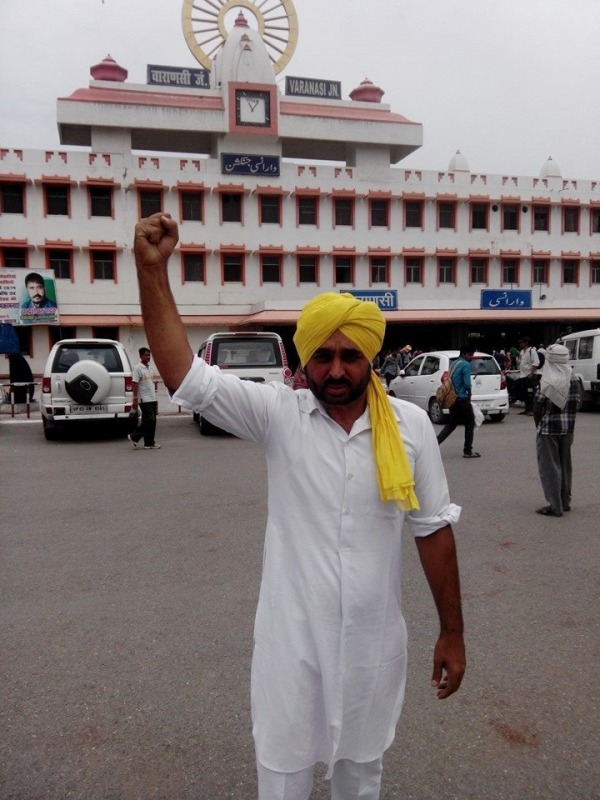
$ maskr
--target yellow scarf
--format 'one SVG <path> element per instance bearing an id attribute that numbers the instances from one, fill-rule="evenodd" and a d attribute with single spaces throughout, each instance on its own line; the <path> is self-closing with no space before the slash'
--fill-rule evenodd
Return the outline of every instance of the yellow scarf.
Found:
<path id="1" fill-rule="evenodd" d="M 348 294 L 325 293 L 315 297 L 304 306 L 298 320 L 294 341 L 303 367 L 308 362 L 316 350 L 338 330 L 354 342 L 371 363 L 382 346 L 385 329 L 385 318 L 375 303 L 361 301 Z M 372 372 L 366 395 L 371 421 L 373 454 L 375 462 L 381 501 L 395 501 L 400 508 L 406 511 L 420 508 L 414 489 L 414 481 L 403 442 L 398 429 L 398 424 L 387 395 L 378 377 Z"/>

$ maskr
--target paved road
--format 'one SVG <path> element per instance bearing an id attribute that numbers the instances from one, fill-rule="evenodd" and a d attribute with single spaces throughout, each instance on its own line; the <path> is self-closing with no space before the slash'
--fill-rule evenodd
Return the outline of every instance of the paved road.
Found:
<path id="1" fill-rule="evenodd" d="M 0 657 L 0 800 L 251 800 L 256 796 L 248 697 L 252 623 L 259 582 L 265 514 L 265 467 L 258 447 L 229 437 L 201 438 L 187 413 L 159 417 L 157 436 L 163 450 L 134 452 L 124 440 L 44 442 L 40 421 L 0 416 L 2 523 L 0 563 L 2 636 Z M 382 798 L 393 800 L 596 800 L 600 799 L 598 545 L 600 413 L 578 418 L 575 451 L 575 489 L 572 513 L 558 520 L 533 513 L 543 501 L 536 473 L 532 419 L 511 415 L 503 424 L 485 425 L 475 435 L 483 459 L 472 462 L 461 458 L 462 431 L 457 431 L 442 446 L 454 500 L 465 507 L 458 529 L 470 665 L 461 692 L 445 703 L 434 700 L 429 685 L 431 652 L 436 632 L 435 612 L 410 539 L 406 540 L 405 606 L 411 639 L 407 700 L 397 737 L 386 758 Z M 329 797 L 320 778 L 312 800 Z"/>

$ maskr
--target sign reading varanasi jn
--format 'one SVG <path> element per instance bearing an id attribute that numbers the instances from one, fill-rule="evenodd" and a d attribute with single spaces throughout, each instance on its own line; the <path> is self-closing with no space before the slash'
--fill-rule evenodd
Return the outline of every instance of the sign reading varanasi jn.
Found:
<path id="1" fill-rule="evenodd" d="M 326 80 L 322 80 L 296 77 L 286 76 L 285 94 L 289 96 L 304 96 L 336 100 L 341 100 L 341 82 Z"/>
<path id="2" fill-rule="evenodd" d="M 532 294 L 531 290 L 481 290 L 481 301 L 480 305 L 481 309 L 499 310 L 528 310 L 532 308 Z"/>
<path id="3" fill-rule="evenodd" d="M 176 86 L 195 88 L 201 88 L 206 89 L 210 88 L 210 74 L 208 70 L 195 68 L 184 68 L 168 66 L 152 65 L 147 65 L 147 85 Z"/>
<path id="4" fill-rule="evenodd" d="M 398 310 L 398 293 L 396 289 L 380 290 L 340 290 L 341 292 L 350 294 L 357 299 L 362 301 L 373 302 L 383 311 L 389 311 Z"/>
<path id="5" fill-rule="evenodd" d="M 280 176 L 280 166 L 279 157 L 273 156 L 264 156 L 244 154 L 235 154 L 223 153 L 221 157 L 221 169 L 223 174 L 234 174 L 257 175 Z"/>

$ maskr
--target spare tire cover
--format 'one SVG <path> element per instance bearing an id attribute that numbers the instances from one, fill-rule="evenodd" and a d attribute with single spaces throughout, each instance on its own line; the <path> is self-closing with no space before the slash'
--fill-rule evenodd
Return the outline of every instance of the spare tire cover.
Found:
<path id="1" fill-rule="evenodd" d="M 101 402 L 109 394 L 111 383 L 111 378 L 104 365 L 92 360 L 81 360 L 71 366 L 65 376 L 65 387 L 70 397 L 78 403 L 83 404 L 91 404 Z"/>

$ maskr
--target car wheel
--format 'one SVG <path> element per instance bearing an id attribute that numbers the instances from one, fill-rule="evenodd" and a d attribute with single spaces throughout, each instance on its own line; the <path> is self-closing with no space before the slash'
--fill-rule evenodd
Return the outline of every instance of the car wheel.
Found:
<path id="1" fill-rule="evenodd" d="M 56 429 L 52 426 L 50 424 L 45 417 L 42 417 L 43 430 L 45 439 L 48 441 L 54 441 L 58 438 L 58 434 Z"/>
<path id="2" fill-rule="evenodd" d="M 70 397 L 77 403 L 84 405 L 89 405 L 100 402 L 108 396 L 111 385 L 111 376 L 103 365 L 90 359 L 77 362 L 70 367 L 65 376 L 65 387 Z"/>
<path id="3" fill-rule="evenodd" d="M 444 416 L 443 411 L 439 403 L 435 397 L 430 400 L 428 410 L 429 416 L 431 420 L 434 424 L 442 424 L 444 420 Z"/>
<path id="4" fill-rule="evenodd" d="M 583 411 L 588 409 L 588 404 L 585 399 L 585 394 L 582 382 L 579 380 L 579 394 L 576 409 L 577 412 Z"/>
<path id="5" fill-rule="evenodd" d="M 492 422 L 501 422 L 504 420 L 505 416 L 504 414 L 496 414 L 492 415 L 489 415 L 488 419 Z"/>
<path id="6" fill-rule="evenodd" d="M 200 430 L 200 434 L 204 436 L 214 435 L 217 430 L 213 425 L 202 417 L 201 416 L 199 422 Z"/>

